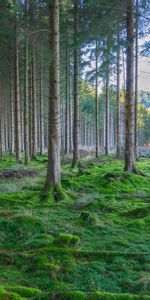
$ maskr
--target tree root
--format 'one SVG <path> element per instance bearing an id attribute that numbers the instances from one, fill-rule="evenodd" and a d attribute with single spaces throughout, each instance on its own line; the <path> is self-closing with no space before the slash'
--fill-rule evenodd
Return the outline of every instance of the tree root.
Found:
<path id="1" fill-rule="evenodd" d="M 61 184 L 54 184 L 50 186 L 49 186 L 46 184 L 41 194 L 40 199 L 48 202 L 53 202 L 53 201 L 57 202 L 62 201 L 67 201 L 69 200 L 68 196 L 62 187 Z"/>

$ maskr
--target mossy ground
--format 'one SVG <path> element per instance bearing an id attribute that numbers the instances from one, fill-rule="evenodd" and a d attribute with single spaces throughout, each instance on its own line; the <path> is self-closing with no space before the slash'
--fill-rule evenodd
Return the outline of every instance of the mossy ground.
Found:
<path id="1" fill-rule="evenodd" d="M 53 201 L 47 202 L 41 201 L 40 196 L 45 179 L 46 169 L 46 157 L 44 156 L 30 162 L 29 168 L 40 170 L 40 176 L 36 178 L 13 179 L 0 182 L 0 300 L 17 299 L 67 299 L 78 300 L 82 299 L 119 300 L 150 299 L 150 242 L 150 160 L 144 158 L 137 163 L 137 168 L 147 175 L 143 177 L 138 175 L 123 172 L 123 162 L 103 157 L 100 161 L 88 160 L 81 161 L 79 172 L 72 169 L 70 164 L 62 164 L 62 186 L 68 196 L 64 201 L 58 202 Z M 14 156 L 10 157 L 5 156 L 2 168 L 24 168 L 24 164 L 15 165 Z"/>

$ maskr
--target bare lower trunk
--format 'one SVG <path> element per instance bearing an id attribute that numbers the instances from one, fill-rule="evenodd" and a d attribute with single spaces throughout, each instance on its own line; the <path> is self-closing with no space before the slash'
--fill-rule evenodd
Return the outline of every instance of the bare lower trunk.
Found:
<path id="1" fill-rule="evenodd" d="M 99 154 L 99 135 L 98 126 L 99 122 L 98 117 L 98 44 L 96 39 L 96 76 L 95 91 L 95 127 L 96 143 L 96 158 L 98 158 Z"/>
<path id="2" fill-rule="evenodd" d="M 41 58 L 40 71 L 40 154 L 43 155 L 44 153 L 44 114 L 43 116 L 44 112 L 43 103 L 44 102 L 43 95 L 43 73 L 42 64 L 42 60 Z"/>
<path id="3" fill-rule="evenodd" d="M 109 75 L 107 70 L 106 79 L 106 115 L 105 124 L 106 122 L 105 129 L 105 154 L 108 155 L 109 153 Z"/>
<path id="4" fill-rule="evenodd" d="M 36 106 L 36 74 L 35 57 L 35 50 L 33 45 L 33 51 L 32 68 L 32 157 L 35 158 L 37 153 L 37 123 Z"/>
<path id="5" fill-rule="evenodd" d="M 60 183 L 60 78 L 60 64 L 59 59 L 60 61 L 59 54 L 59 0 L 52 1 L 50 0 L 50 25 L 51 33 L 50 42 L 51 54 L 50 77 L 50 89 L 49 112 L 49 135 L 48 158 L 48 164 L 46 184 L 48 188 L 49 187 L 56 185 Z"/>
<path id="6" fill-rule="evenodd" d="M 65 153 L 68 154 L 69 152 L 69 113 L 68 115 L 69 111 L 69 76 L 68 59 L 68 49 L 66 49 L 66 91 L 65 108 Z"/>
<path id="7" fill-rule="evenodd" d="M 31 157 L 32 154 L 32 68 L 29 68 L 29 72 L 28 85 L 29 101 L 29 153 Z"/>
<path id="8" fill-rule="evenodd" d="M 14 152 L 14 140 L 15 134 L 14 130 L 15 132 L 14 125 L 14 102 L 13 87 L 12 69 L 12 65 L 11 60 L 10 58 L 10 129 L 11 141 L 10 150 L 10 154 L 13 154 Z"/>
<path id="9" fill-rule="evenodd" d="M 75 18 L 74 23 L 75 47 L 76 47 L 74 50 L 74 117 L 73 136 L 73 158 L 72 165 L 73 167 L 77 165 L 79 161 L 79 93 L 78 89 L 79 79 L 79 52 L 80 52 L 77 44 L 78 42 L 77 33 L 78 35 L 79 29 L 79 12 L 80 0 L 75 0 Z"/>
<path id="10" fill-rule="evenodd" d="M 133 110 L 134 102 L 133 91 L 134 71 L 134 32 L 133 11 L 133 0 L 127 0 L 127 78 L 126 99 L 126 130 L 125 151 L 125 170 L 128 171 L 134 171 L 134 117 Z"/>
<path id="11" fill-rule="evenodd" d="M 1 76 L 2 76 L 0 71 L 0 160 L 2 164 L 3 159 L 3 155 L 2 140 L 2 83 Z"/>
<path id="12" fill-rule="evenodd" d="M 117 117 L 116 115 L 116 156 L 119 160 L 120 156 L 120 47 L 119 30 L 119 25 L 118 23 L 117 30 L 117 98 L 116 113 Z"/>
<path id="13" fill-rule="evenodd" d="M 136 29 L 135 46 L 135 123 L 134 142 L 134 146 L 135 158 L 138 158 L 138 24 L 139 26 L 138 17 L 138 4 L 139 6 L 138 0 L 136 0 Z"/>
<path id="14" fill-rule="evenodd" d="M 25 159 L 25 164 L 28 164 L 29 160 L 29 119 L 28 115 L 29 113 L 28 109 L 29 101 L 28 78 L 28 45 L 27 28 L 28 24 L 27 23 L 27 0 L 25 0 L 25 34 L 26 32 L 25 41 L 25 63 L 24 67 L 25 71 L 25 77 L 24 94 L 24 141 Z"/>
<path id="15" fill-rule="evenodd" d="M 15 58 L 14 56 L 15 62 L 15 66 L 14 64 L 15 71 L 14 69 L 15 77 L 15 141 L 16 159 L 17 164 L 21 159 L 21 136 L 20 119 L 20 99 L 19 82 L 19 53 L 18 49 L 17 32 L 17 21 L 15 16 Z"/>

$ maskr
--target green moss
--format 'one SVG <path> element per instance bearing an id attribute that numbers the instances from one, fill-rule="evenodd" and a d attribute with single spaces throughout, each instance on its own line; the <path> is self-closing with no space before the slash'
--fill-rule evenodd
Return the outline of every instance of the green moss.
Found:
<path id="1" fill-rule="evenodd" d="M 68 292 L 64 293 L 63 297 L 62 295 L 62 300 L 64 299 L 65 300 L 86 300 L 87 298 L 86 293 L 79 291 L 76 291 L 72 292 Z"/>
<path id="2" fill-rule="evenodd" d="M 54 242 L 54 238 L 51 236 L 46 235 L 42 234 L 44 235 L 40 234 L 42 235 L 37 235 L 37 239 L 34 235 L 33 239 L 27 241 L 25 245 L 29 250 L 29 248 L 32 249 L 37 249 L 50 246 Z"/>
<path id="3" fill-rule="evenodd" d="M 54 201 L 58 202 L 61 201 L 67 201 L 69 200 L 67 194 L 63 188 L 61 184 L 55 184 L 51 186 L 48 186 L 46 185 L 41 193 L 41 197 L 40 195 L 41 200 L 43 200 L 49 203 L 52 203 Z"/>
<path id="4" fill-rule="evenodd" d="M 60 246 L 73 246 L 77 245 L 80 241 L 80 238 L 77 236 L 72 234 L 64 233 L 60 233 L 57 238 L 56 237 L 55 243 Z"/>
<path id="5" fill-rule="evenodd" d="M 79 217 L 79 220 L 89 223 L 94 224 L 96 224 L 96 219 L 94 215 L 93 215 L 88 211 L 82 211 Z"/>
<path id="6" fill-rule="evenodd" d="M 39 289 L 35 288 L 20 286 L 13 286 L 15 287 L 6 288 L 8 291 L 13 292 L 21 296 L 22 297 L 30 298 L 32 297 L 36 297 L 41 295 L 41 291 Z"/>
<path id="7" fill-rule="evenodd" d="M 149 254 L 150 240 L 149 232 L 150 220 L 149 208 L 150 178 L 123 172 L 123 162 L 113 160 L 108 158 L 102 161 L 84 160 L 80 172 L 70 169 L 70 165 L 64 164 L 62 168 L 62 186 L 69 197 L 68 201 L 55 202 L 54 197 L 49 201 L 39 201 L 39 192 L 44 184 L 46 171 L 46 164 L 35 161 L 31 161 L 29 166 L 40 171 L 39 183 L 32 185 L 29 181 L 25 183 L 25 191 L 22 187 L 24 183 L 18 182 L 13 192 L 12 181 L 7 182 L 9 193 L 1 193 L 0 198 L 1 213 L 0 218 L 0 280 L 8 289 L 4 287 L 1 293 L 5 300 L 14 297 L 28 297 L 19 295 L 19 290 L 10 290 L 11 287 L 34 287 L 42 291 L 40 295 L 27 298 L 44 300 L 64 298 L 66 291 L 83 291 L 81 292 L 69 292 L 70 299 L 74 299 L 97 297 L 96 299 L 147 299 L 142 297 L 143 293 L 150 295 L 149 275 L 150 271 L 150 258 Z M 150 175 L 150 164 L 148 160 L 137 162 L 137 168 L 141 169 L 145 174 Z M 14 162 L 8 160 L 4 162 L 14 169 Z M 2 181 L 0 188 L 4 185 Z M 95 291 L 103 291 L 98 293 Z"/>
<path id="8" fill-rule="evenodd" d="M 8 290 L 6 290 L 2 287 L 0 287 L 0 300 L 25 300 L 27 299 L 23 297 L 18 294 L 19 293 L 13 292 L 9 292 L 9 288 Z"/>
<path id="9" fill-rule="evenodd" d="M 144 206 L 146 207 L 141 207 L 133 209 L 123 213 L 123 215 L 129 217 L 134 218 L 138 218 L 136 219 L 140 218 L 143 218 L 147 216 L 150 216 L 150 206 L 148 205 Z"/>
<path id="10" fill-rule="evenodd" d="M 48 270 L 54 272 L 58 272 L 60 270 L 60 266 L 52 263 L 47 263 L 45 266 Z"/>
<path id="11" fill-rule="evenodd" d="M 138 296 L 139 295 L 123 294 L 116 294 L 108 293 L 98 292 L 89 297 L 89 300 L 146 300 L 150 299 L 150 296 L 146 296 L 142 295 Z"/>

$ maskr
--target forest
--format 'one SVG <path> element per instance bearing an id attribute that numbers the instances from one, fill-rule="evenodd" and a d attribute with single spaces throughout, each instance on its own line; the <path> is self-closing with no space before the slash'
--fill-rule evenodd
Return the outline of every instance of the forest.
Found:
<path id="1" fill-rule="evenodd" d="M 0 300 L 150 300 L 150 143 L 150 0 L 0 0 Z"/>

